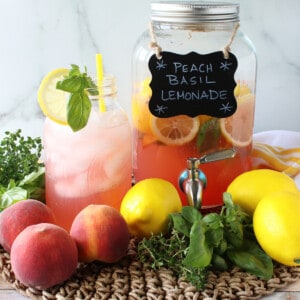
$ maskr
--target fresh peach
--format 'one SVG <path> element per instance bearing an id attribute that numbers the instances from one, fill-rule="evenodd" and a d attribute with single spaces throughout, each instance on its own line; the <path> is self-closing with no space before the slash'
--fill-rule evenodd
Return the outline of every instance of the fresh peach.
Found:
<path id="1" fill-rule="evenodd" d="M 11 263 L 12 269 L 17 279 L 21 281 L 25 285 L 39 289 L 46 289 L 62 282 L 69 278 L 76 270 L 78 261 L 78 254 L 76 245 L 74 241 L 66 230 L 56 225 L 48 223 L 41 223 L 39 224 L 31 225 L 24 229 L 16 238 L 11 249 Z"/>
<path id="2" fill-rule="evenodd" d="M 10 206 L 3 211 L 0 215 L 0 243 L 4 249 L 8 252 L 10 252 L 12 244 L 15 239 L 20 232 L 28 226 L 31 225 L 41 223 L 54 223 L 55 220 L 53 212 L 43 203 L 37 200 L 27 199 L 18 202 Z"/>
<path id="3" fill-rule="evenodd" d="M 79 256 L 79 261 L 88 262 L 96 260 L 108 263 L 112 263 L 116 262 L 125 256 L 128 248 L 130 237 L 127 224 L 122 216 L 117 209 L 107 205 L 89 205 L 81 211 L 79 213 L 75 218 L 71 226 L 70 234 L 77 244 Z"/>

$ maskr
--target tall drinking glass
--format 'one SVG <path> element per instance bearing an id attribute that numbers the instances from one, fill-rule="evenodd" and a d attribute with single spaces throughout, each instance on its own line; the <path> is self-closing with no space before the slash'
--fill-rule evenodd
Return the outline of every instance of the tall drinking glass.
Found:
<path id="1" fill-rule="evenodd" d="M 58 224 L 68 230 L 77 213 L 89 204 L 106 204 L 119 209 L 121 200 L 131 185 L 131 160 L 132 154 L 131 129 L 126 113 L 119 105 L 116 98 L 115 79 L 111 78 L 104 78 L 99 94 L 95 88 L 86 91 L 92 104 L 92 108 L 87 125 L 82 129 L 75 132 L 68 126 L 59 124 L 46 117 L 44 132 L 44 139 L 46 174 L 46 203 L 53 210 Z M 105 111 L 99 109 L 99 100 L 104 101 Z"/>

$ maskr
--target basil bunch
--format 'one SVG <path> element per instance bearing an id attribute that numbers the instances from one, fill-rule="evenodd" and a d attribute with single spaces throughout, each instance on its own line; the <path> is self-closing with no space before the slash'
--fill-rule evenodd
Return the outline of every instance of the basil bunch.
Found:
<path id="1" fill-rule="evenodd" d="M 138 246 L 138 253 L 141 260 L 145 262 L 150 260 L 152 268 L 157 268 L 163 266 L 170 268 L 179 276 L 184 276 L 199 289 L 206 283 L 206 275 L 208 270 L 217 270 L 224 271 L 233 266 L 238 266 L 243 270 L 253 274 L 263 279 L 270 279 L 273 274 L 273 263 L 271 258 L 261 249 L 256 240 L 253 230 L 252 219 L 237 206 L 233 202 L 229 193 L 224 193 L 223 201 L 224 201 L 220 214 L 216 213 L 210 213 L 204 216 L 195 208 L 188 206 L 183 207 L 181 213 L 174 213 L 170 215 L 171 220 L 170 225 L 170 236 L 165 236 L 161 235 L 157 236 L 153 236 L 148 239 L 143 239 Z"/>

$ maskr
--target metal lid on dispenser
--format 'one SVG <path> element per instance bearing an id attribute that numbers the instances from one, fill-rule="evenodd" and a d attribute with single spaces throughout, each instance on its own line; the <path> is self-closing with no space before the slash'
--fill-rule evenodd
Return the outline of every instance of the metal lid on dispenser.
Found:
<path id="1" fill-rule="evenodd" d="M 219 2 L 186 1 L 185 1 L 156 1 L 151 3 L 151 21 L 174 23 L 188 23 L 211 22 L 239 22 L 239 4 L 235 3 Z"/>

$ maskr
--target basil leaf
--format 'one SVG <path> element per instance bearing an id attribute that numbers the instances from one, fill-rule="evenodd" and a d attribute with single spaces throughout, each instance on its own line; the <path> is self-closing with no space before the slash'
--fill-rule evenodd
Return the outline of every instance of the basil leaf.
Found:
<path id="1" fill-rule="evenodd" d="M 71 64 L 71 68 L 69 72 L 69 75 L 70 77 L 75 76 L 80 76 L 81 74 L 79 66 L 75 64 Z"/>
<path id="2" fill-rule="evenodd" d="M 208 241 L 210 246 L 216 248 L 220 245 L 224 238 L 224 233 L 222 221 L 222 217 L 219 214 L 215 213 L 210 213 L 203 217 L 203 221 L 206 225 L 207 226 L 206 237 Z"/>
<path id="3" fill-rule="evenodd" d="M 212 263 L 213 267 L 220 271 L 226 271 L 228 269 L 228 265 L 225 259 L 219 255 L 215 254 L 213 254 L 212 259 Z"/>
<path id="4" fill-rule="evenodd" d="M 69 125 L 72 129 L 73 131 L 77 131 L 85 127 L 88 121 L 91 110 L 91 103 L 88 97 L 83 90 L 81 93 L 73 93 L 70 98 L 68 103 L 67 110 L 67 120 Z"/>
<path id="5" fill-rule="evenodd" d="M 28 194 L 28 198 L 36 199 L 41 201 L 45 201 L 45 167 L 39 167 L 37 171 L 31 173 L 24 177 L 24 179 L 20 182 L 18 186 L 26 190 Z"/>
<path id="6" fill-rule="evenodd" d="M 184 206 L 182 209 L 181 213 L 184 219 L 190 223 L 193 224 L 197 221 L 203 218 L 200 212 L 195 208 L 191 206 Z"/>
<path id="7" fill-rule="evenodd" d="M 233 202 L 231 194 L 227 192 L 224 192 L 223 195 L 223 201 L 226 208 L 229 208 L 234 209 L 235 207 L 234 203 Z"/>
<path id="8" fill-rule="evenodd" d="M 272 259 L 268 256 L 262 251 L 256 247 L 254 248 L 250 248 L 246 250 L 228 250 L 226 253 L 231 262 L 242 269 L 263 279 L 267 280 L 271 278 L 273 274 L 273 266 Z"/>
<path id="9" fill-rule="evenodd" d="M 223 228 L 218 228 L 214 229 L 212 228 L 208 228 L 206 232 L 206 238 L 208 242 L 209 246 L 216 248 L 220 246 L 224 238 L 224 233 Z"/>
<path id="10" fill-rule="evenodd" d="M 27 175 L 20 181 L 19 186 L 24 186 L 34 184 L 39 186 L 43 186 L 44 184 L 44 180 L 45 168 L 44 166 L 40 166 L 37 171 L 35 171 Z"/>
<path id="11" fill-rule="evenodd" d="M 219 142 L 220 132 L 219 123 L 218 118 L 212 118 L 208 120 L 202 125 L 201 126 L 197 136 L 196 144 L 198 152 L 201 152 L 217 147 Z"/>
<path id="12" fill-rule="evenodd" d="M 234 221 L 226 225 L 225 230 L 225 232 L 224 230 L 226 240 L 229 244 L 233 245 L 234 248 L 238 248 L 242 247 L 243 243 L 244 235 L 243 229 L 243 225 L 237 221 Z"/>
<path id="13" fill-rule="evenodd" d="M 270 279 L 273 274 L 273 262 L 271 258 L 260 248 L 256 241 L 248 240 L 244 240 L 243 246 L 239 249 L 231 249 L 225 252 L 227 256 L 231 261 L 231 262 L 238 266 L 242 269 L 264 279 Z"/>
<path id="14" fill-rule="evenodd" d="M 226 239 L 223 238 L 219 244 L 215 249 L 214 247 L 214 253 L 221 255 L 223 255 L 226 250 L 227 250 L 228 246 Z"/>
<path id="15" fill-rule="evenodd" d="M 191 224 L 186 221 L 182 216 L 180 213 L 173 213 L 169 215 L 173 224 L 174 229 L 188 237 L 189 237 L 191 228 Z"/>
<path id="16" fill-rule="evenodd" d="M 99 94 L 97 87 L 97 86 L 93 81 L 91 77 L 87 77 L 83 78 L 85 79 L 85 88 L 96 88 L 94 89 L 98 92 L 95 94 Z"/>
<path id="17" fill-rule="evenodd" d="M 0 210 L 2 210 L 6 208 L 14 203 L 18 201 L 24 200 L 28 198 L 28 194 L 26 190 L 20 187 L 14 187 L 10 189 L 9 189 L 5 192 L 2 194 L 0 206 Z"/>
<path id="18" fill-rule="evenodd" d="M 205 225 L 202 220 L 197 220 L 193 225 L 191 229 L 190 236 L 190 242 L 189 249 L 187 255 L 183 261 L 183 264 L 192 267 L 202 268 L 207 266 L 210 264 L 212 257 L 212 249 L 208 245 L 205 235 Z"/>
<path id="19" fill-rule="evenodd" d="M 203 217 L 203 221 L 206 223 L 209 228 L 213 229 L 217 229 L 221 227 L 223 227 L 222 222 L 221 216 L 219 214 L 215 213 L 209 213 Z"/>
<path id="20" fill-rule="evenodd" d="M 70 93 L 74 93 L 79 92 L 83 89 L 84 89 L 84 79 L 81 77 L 77 76 L 73 76 L 65 79 L 61 81 L 58 81 L 56 85 L 56 89 L 59 89 Z"/>

